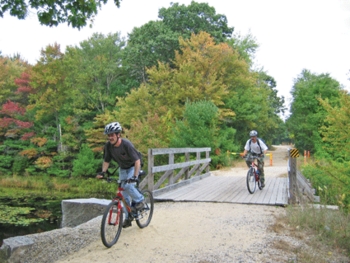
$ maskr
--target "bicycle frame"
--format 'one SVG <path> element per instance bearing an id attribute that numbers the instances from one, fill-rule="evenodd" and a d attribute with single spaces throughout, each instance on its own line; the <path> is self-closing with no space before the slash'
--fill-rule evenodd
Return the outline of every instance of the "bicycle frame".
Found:
<path id="1" fill-rule="evenodd" d="M 256 162 L 257 158 L 254 158 L 253 156 L 252 165 L 251 163 L 251 168 L 253 168 L 253 170 L 255 177 L 256 182 L 258 182 L 260 179 L 260 177 L 258 173 L 257 174 L 258 166 Z"/>
<path id="2" fill-rule="evenodd" d="M 262 190 L 260 178 L 260 176 L 258 172 L 258 165 L 255 161 L 259 158 L 255 156 L 251 156 L 251 164 L 248 171 L 246 181 L 247 187 L 250 194 L 252 194 L 255 192 L 256 188 L 256 184 L 257 184 L 259 189 Z"/>
<path id="3" fill-rule="evenodd" d="M 118 202 L 118 218 L 120 218 L 119 215 L 123 208 L 121 204 L 122 203 L 123 203 L 123 205 L 126 209 L 130 216 L 131 216 L 134 218 L 133 214 L 131 213 L 132 211 L 131 207 L 126 201 L 123 195 L 124 188 L 121 186 L 122 182 L 123 181 L 118 181 L 118 190 L 116 196 L 112 199 L 112 203 L 114 201 L 122 201 L 120 202 Z M 110 220 L 112 213 L 110 210 L 110 214 L 108 218 L 108 223 L 110 223 Z M 112 181 L 112 179 L 108 179 L 106 180 Z"/>

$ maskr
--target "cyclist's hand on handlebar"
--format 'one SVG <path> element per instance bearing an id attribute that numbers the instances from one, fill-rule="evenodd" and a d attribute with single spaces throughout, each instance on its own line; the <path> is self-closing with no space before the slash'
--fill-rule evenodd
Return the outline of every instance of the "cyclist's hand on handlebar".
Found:
<path id="1" fill-rule="evenodd" d="M 105 177 L 104 176 L 105 172 L 102 172 L 98 173 L 96 177 L 97 179 L 101 179 Z"/>

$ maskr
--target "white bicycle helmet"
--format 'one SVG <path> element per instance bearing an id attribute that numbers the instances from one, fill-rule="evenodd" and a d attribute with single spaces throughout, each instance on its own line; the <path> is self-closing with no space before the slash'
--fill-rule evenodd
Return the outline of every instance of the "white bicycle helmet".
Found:
<path id="1" fill-rule="evenodd" d="M 105 127 L 104 133 L 105 135 L 115 133 L 120 133 L 122 132 L 122 128 L 120 124 L 117 122 L 114 122 L 107 124 Z"/>
<path id="2" fill-rule="evenodd" d="M 252 130 L 252 132 L 251 130 L 249 134 L 251 136 L 249 137 L 258 136 L 258 132 L 254 130 Z"/>

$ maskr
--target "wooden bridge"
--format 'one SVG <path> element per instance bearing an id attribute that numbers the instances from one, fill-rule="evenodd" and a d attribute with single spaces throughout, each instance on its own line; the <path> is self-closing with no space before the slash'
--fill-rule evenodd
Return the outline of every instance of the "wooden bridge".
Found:
<path id="1" fill-rule="evenodd" d="M 153 191 L 154 197 L 156 201 L 180 201 L 203 202 L 220 202 L 246 204 L 250 204 L 273 205 L 284 206 L 288 204 L 288 189 L 289 183 L 288 179 L 287 162 L 283 161 L 283 166 L 265 164 L 265 169 L 266 187 L 260 191 L 258 188 L 254 194 L 250 194 L 247 189 L 246 182 L 247 168 L 244 162 L 244 167 L 240 167 L 209 172 L 209 166 L 210 160 L 209 156 L 210 148 L 169 148 L 167 149 L 149 149 L 148 156 L 148 173 L 140 185 L 141 189 L 147 186 L 149 190 Z M 155 158 L 158 156 L 163 156 L 161 163 Z M 169 162 L 163 164 L 167 158 Z M 168 154 L 168 158 L 163 157 Z"/>
<path id="2" fill-rule="evenodd" d="M 155 190 L 155 201 L 178 201 L 201 202 L 221 202 L 243 204 L 268 205 L 279 206 L 286 206 L 288 203 L 288 177 L 277 177 L 273 174 L 269 174 L 270 167 L 265 167 L 266 180 L 266 184 L 265 188 L 261 190 L 257 189 L 253 195 L 249 193 L 246 186 L 246 176 L 245 176 L 247 169 L 244 170 L 245 174 L 241 172 L 241 176 L 235 175 L 211 175 L 196 181 L 177 188 L 169 190 L 165 192 L 157 194 Z"/>

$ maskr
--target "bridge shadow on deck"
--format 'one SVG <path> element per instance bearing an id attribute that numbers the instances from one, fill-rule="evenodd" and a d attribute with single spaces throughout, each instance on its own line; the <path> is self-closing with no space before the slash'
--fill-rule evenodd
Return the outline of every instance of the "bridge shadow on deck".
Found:
<path id="1" fill-rule="evenodd" d="M 159 195 L 155 194 L 155 201 L 200 202 L 221 202 L 226 203 L 249 204 L 262 205 L 285 206 L 288 204 L 288 178 L 276 177 L 266 179 L 266 184 L 265 188 L 261 190 L 257 189 L 253 195 L 249 193 L 246 186 L 246 177 L 230 176 L 217 176 L 211 175 L 200 180 L 188 184 L 175 189 L 170 190 L 164 193 L 160 193 Z"/>

